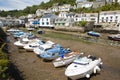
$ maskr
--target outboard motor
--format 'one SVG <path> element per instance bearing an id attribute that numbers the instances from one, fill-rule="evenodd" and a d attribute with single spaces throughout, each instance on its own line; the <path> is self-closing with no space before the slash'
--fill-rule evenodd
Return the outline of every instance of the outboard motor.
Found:
<path id="1" fill-rule="evenodd" d="M 94 69 L 93 73 L 94 72 L 95 75 L 98 71 L 99 72 L 102 70 L 98 67 L 100 66 L 96 66 Z"/>

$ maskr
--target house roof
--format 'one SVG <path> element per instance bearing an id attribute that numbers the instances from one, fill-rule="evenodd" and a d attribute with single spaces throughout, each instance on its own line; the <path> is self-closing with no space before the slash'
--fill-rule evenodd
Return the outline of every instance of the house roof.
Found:
<path id="1" fill-rule="evenodd" d="M 41 17 L 43 18 L 57 18 L 57 16 L 53 14 L 46 14 Z"/>
<path id="2" fill-rule="evenodd" d="M 76 15 L 73 13 L 68 13 L 67 16 L 71 16 L 69 17 Z"/>

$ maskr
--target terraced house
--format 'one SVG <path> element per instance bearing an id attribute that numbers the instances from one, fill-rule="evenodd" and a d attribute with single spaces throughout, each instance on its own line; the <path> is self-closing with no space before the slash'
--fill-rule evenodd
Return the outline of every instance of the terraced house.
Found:
<path id="1" fill-rule="evenodd" d="M 114 11 L 104 11 L 100 12 L 99 22 L 106 23 L 120 23 L 120 11 L 118 10 Z"/>
<path id="2" fill-rule="evenodd" d="M 39 26 L 42 27 L 47 27 L 51 28 L 54 27 L 54 23 L 56 18 L 57 18 L 57 16 L 53 14 L 48 13 L 44 15 L 40 18 L 39 22 Z"/>

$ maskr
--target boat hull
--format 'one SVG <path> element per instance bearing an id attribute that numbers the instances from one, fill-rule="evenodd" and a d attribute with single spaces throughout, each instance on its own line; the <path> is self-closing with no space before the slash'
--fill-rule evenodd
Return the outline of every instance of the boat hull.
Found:
<path id="1" fill-rule="evenodd" d="M 76 56 L 71 57 L 73 58 L 64 59 L 59 61 L 53 61 L 54 68 L 55 67 L 57 67 L 64 66 L 71 63 L 72 62 L 74 62 L 72 61 L 76 59 Z"/>
<path id="2" fill-rule="evenodd" d="M 111 36 L 108 36 L 108 39 L 111 40 L 116 41 L 120 41 L 120 38 L 115 37 Z"/>
<path id="3" fill-rule="evenodd" d="M 87 34 L 91 36 L 100 37 L 100 34 L 92 31 L 88 32 Z"/>
<path id="4" fill-rule="evenodd" d="M 89 65 L 84 66 L 78 65 L 80 64 L 76 65 L 78 64 L 73 64 L 73 63 L 69 66 L 68 67 L 65 72 L 65 75 L 70 78 L 75 80 L 76 79 L 85 78 L 83 77 L 89 78 L 92 73 L 94 73 L 95 68 L 98 66 L 100 66 L 101 60 L 102 59 L 97 59 L 99 60 L 95 60 L 94 62 L 87 64 Z M 97 69 L 96 70 L 97 72 Z"/>
<path id="5" fill-rule="evenodd" d="M 23 44 L 18 41 L 13 44 L 19 48 L 23 48 L 25 44 Z"/>
<path id="6" fill-rule="evenodd" d="M 23 48 L 27 51 L 33 51 L 33 48 L 29 47 L 25 47 Z"/>

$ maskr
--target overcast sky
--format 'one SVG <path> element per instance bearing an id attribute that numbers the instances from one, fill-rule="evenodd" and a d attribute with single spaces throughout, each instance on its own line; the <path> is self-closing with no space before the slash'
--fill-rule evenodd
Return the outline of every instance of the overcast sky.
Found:
<path id="1" fill-rule="evenodd" d="M 37 5 L 41 3 L 42 1 L 46 2 L 50 0 L 0 0 L 0 10 L 10 10 L 19 9 L 17 10 L 23 9 L 27 6 Z"/>

